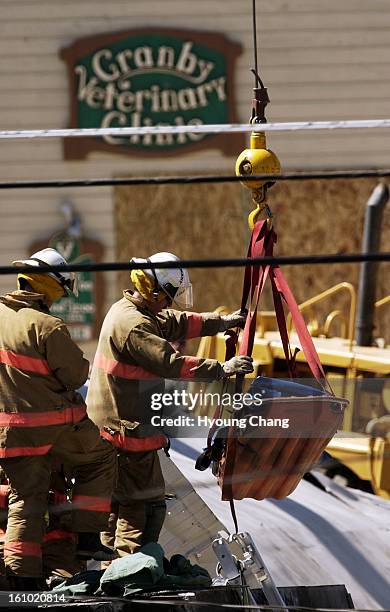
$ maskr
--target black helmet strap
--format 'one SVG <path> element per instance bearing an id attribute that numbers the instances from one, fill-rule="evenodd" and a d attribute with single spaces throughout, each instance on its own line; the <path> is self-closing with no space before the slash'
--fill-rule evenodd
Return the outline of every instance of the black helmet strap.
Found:
<path id="1" fill-rule="evenodd" d="M 159 282 L 154 268 L 151 268 L 152 273 L 154 278 L 154 288 L 152 292 L 153 297 L 157 300 L 160 287 L 165 292 L 171 300 L 173 300 L 179 288 L 174 287 L 171 283 L 166 283 L 162 286 Z M 153 263 L 150 258 L 145 258 L 149 263 Z"/>
<path id="2" fill-rule="evenodd" d="M 61 286 L 65 288 L 66 287 L 71 288 L 71 281 L 67 279 L 66 279 L 58 272 L 56 272 L 52 270 L 50 265 L 36 257 L 29 257 L 30 260 L 38 262 L 39 264 L 40 265 L 48 268 L 48 271 L 56 277 Z"/>

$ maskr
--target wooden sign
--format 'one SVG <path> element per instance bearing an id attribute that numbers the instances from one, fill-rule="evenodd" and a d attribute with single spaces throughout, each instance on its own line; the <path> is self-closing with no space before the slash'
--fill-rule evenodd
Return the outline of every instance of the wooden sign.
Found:
<path id="1" fill-rule="evenodd" d="M 169 125 L 177 126 L 228 123 L 236 123 L 234 73 L 235 63 L 243 48 L 219 33 L 147 28 L 96 36 L 80 39 L 61 51 L 60 56 L 67 62 L 70 86 L 71 119 L 70 127 L 77 128 L 164 126 Z M 163 156 L 209 148 L 219 148 L 227 155 L 235 155 L 244 145 L 245 139 L 242 134 L 221 134 L 213 135 L 191 133 L 187 134 L 162 134 L 134 135 L 127 137 L 111 136 L 64 140 L 65 159 L 83 159 L 92 149 L 146 156 Z"/>

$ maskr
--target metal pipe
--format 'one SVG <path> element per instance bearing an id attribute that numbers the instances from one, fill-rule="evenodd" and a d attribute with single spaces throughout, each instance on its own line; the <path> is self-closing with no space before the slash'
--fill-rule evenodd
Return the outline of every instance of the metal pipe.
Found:
<path id="1" fill-rule="evenodd" d="M 368 346 L 372 344 L 374 323 L 373 323 L 376 292 L 378 263 L 367 261 L 362 263 L 360 274 L 358 300 L 358 307 L 356 323 L 356 344 L 362 346 Z M 362 251 L 366 254 L 378 252 L 380 247 L 381 229 L 383 213 L 384 208 L 389 198 L 389 190 L 386 184 L 380 184 L 376 186 L 366 204 L 366 210 L 363 236 Z"/>
<path id="2" fill-rule="evenodd" d="M 347 282 L 341 282 L 298 305 L 300 311 L 303 312 L 313 305 L 325 300 L 331 296 L 344 290 L 347 290 L 350 296 L 350 306 L 348 324 L 348 330 L 349 350 L 352 350 L 355 323 L 356 319 L 356 291 L 353 285 Z M 292 328 L 292 318 L 291 313 L 289 313 L 286 320 L 287 329 L 290 332 Z"/>

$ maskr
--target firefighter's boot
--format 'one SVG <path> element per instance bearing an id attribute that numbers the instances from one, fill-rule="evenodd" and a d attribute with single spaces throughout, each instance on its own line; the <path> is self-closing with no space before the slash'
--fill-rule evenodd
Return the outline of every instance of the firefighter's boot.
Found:
<path id="1" fill-rule="evenodd" d="M 117 556 L 115 552 L 101 543 L 99 534 L 92 532 L 84 532 L 78 534 L 78 542 L 76 554 L 78 559 L 85 559 L 83 560 L 93 559 L 97 561 L 110 561 L 116 558 Z"/>
<path id="2" fill-rule="evenodd" d="M 40 579 L 32 577 L 25 577 L 13 575 L 8 575 L 7 578 L 11 591 L 24 591 L 35 592 L 44 590 L 42 582 Z"/>

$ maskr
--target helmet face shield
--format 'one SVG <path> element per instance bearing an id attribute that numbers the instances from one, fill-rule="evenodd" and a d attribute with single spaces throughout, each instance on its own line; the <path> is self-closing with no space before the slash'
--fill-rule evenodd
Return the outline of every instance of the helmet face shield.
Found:
<path id="1" fill-rule="evenodd" d="M 154 294 L 157 295 L 159 288 L 167 295 L 171 302 L 181 309 L 186 310 L 193 308 L 193 298 L 192 285 L 189 279 L 187 270 L 179 267 L 171 268 L 156 268 L 150 269 L 148 268 L 143 270 L 146 275 L 154 281 Z M 180 262 L 180 260 L 176 255 L 166 252 L 161 252 L 153 255 L 146 259 L 133 257 L 130 261 L 136 263 Z"/>
<path id="2" fill-rule="evenodd" d="M 56 279 L 63 288 L 64 290 L 64 297 L 68 297 L 72 295 L 78 298 L 78 288 L 77 277 L 76 273 L 72 272 L 65 272 L 66 276 L 58 272 L 47 273 L 48 275 Z"/>
<path id="3" fill-rule="evenodd" d="M 67 296 L 68 295 L 73 295 L 78 298 L 78 278 L 76 273 L 75 272 L 71 272 L 67 274 L 69 274 L 69 278 L 64 278 L 61 274 L 62 280 L 61 284 L 65 287 L 64 288 Z"/>
<path id="4" fill-rule="evenodd" d="M 172 302 L 180 308 L 184 310 L 190 310 L 193 306 L 193 295 L 192 284 L 190 283 L 187 285 L 179 287 Z"/>

